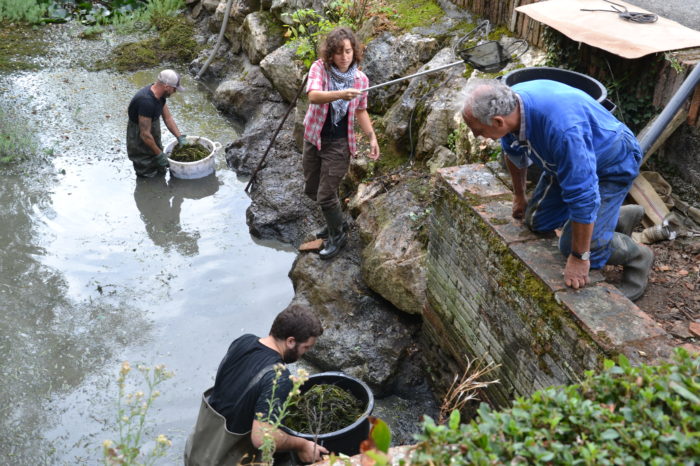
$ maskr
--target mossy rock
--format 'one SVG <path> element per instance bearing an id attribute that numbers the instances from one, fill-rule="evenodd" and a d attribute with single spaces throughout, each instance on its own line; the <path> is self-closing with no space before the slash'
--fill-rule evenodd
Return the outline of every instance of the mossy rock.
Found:
<path id="1" fill-rule="evenodd" d="M 115 48 L 112 52 L 112 59 L 103 63 L 107 66 L 113 68 L 118 71 L 135 71 L 141 69 L 155 67 L 161 62 L 155 48 L 155 41 L 152 39 L 139 42 L 123 44 Z"/>

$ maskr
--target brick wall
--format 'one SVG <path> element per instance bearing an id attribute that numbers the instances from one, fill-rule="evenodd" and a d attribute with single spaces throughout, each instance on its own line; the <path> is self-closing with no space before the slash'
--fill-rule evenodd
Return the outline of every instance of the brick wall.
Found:
<path id="1" fill-rule="evenodd" d="M 586 370 L 596 368 L 604 357 L 623 352 L 634 361 L 653 352 L 667 338 L 663 329 L 610 285 L 603 282 L 603 276 L 597 270 L 591 274 L 593 285 L 579 291 L 565 288 L 561 273 L 565 262 L 556 246 L 556 237 L 536 236 L 511 218 L 510 190 L 483 164 L 444 168 L 438 172 L 438 194 L 431 219 L 428 252 L 428 307 L 424 312 L 424 331 L 429 348 L 428 363 L 436 386 L 444 390 L 469 359 L 480 358 L 500 365 L 496 375 L 501 381 L 487 390 L 486 397 L 496 405 L 507 405 L 514 396 L 527 394 L 550 385 L 574 383 Z"/>

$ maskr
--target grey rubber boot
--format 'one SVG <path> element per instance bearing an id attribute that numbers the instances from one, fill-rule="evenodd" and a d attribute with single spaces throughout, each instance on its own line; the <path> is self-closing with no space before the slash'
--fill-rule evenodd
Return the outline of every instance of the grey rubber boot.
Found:
<path id="1" fill-rule="evenodd" d="M 613 250 L 612 254 L 607 263 L 613 265 L 623 265 L 623 275 L 622 282 L 618 287 L 623 294 L 629 299 L 634 301 L 641 297 L 647 285 L 649 275 L 654 259 L 654 255 L 650 248 L 636 243 L 631 237 L 615 232 L 611 245 Z"/>
<path id="2" fill-rule="evenodd" d="M 637 205 L 631 204 L 629 205 L 625 205 L 621 207 L 618 221 L 616 226 L 615 231 L 630 237 L 635 226 L 639 224 L 644 214 L 644 207 Z"/>
<path id="3" fill-rule="evenodd" d="M 340 206 L 336 206 L 330 209 L 323 210 L 323 214 L 326 219 L 329 234 L 327 239 L 324 242 L 324 248 L 319 252 L 320 258 L 326 260 L 336 256 L 347 242 L 347 234 L 343 227 L 344 217 Z"/>

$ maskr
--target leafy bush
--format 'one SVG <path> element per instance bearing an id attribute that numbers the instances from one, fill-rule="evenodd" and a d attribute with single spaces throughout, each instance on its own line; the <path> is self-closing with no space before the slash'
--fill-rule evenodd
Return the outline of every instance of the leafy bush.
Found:
<path id="1" fill-rule="evenodd" d="M 0 0 L 0 21 L 5 20 L 23 22 L 31 24 L 65 22 L 74 19 L 88 25 L 105 25 L 114 23 L 122 30 L 137 29 L 141 26 L 149 24 L 152 17 L 170 14 L 184 7 L 184 0 L 38 0 Z"/>
<path id="2" fill-rule="evenodd" d="M 606 361 L 601 375 L 587 372 L 581 384 L 564 387 L 555 387 L 536 392 L 530 398 L 518 398 L 511 408 L 497 413 L 482 403 L 477 418 L 468 424 L 460 424 L 459 411 L 453 411 L 447 425 L 437 425 L 430 417 L 424 422 L 419 444 L 412 460 L 418 464 L 500 464 L 504 463 L 555 464 L 683 464 L 687 465 L 700 464 L 700 358 L 691 356 L 683 348 L 675 352 L 675 364 L 633 367 L 624 356 L 620 356 L 617 363 Z"/>
<path id="3" fill-rule="evenodd" d="M 0 20 L 17 21 L 26 22 L 34 24 L 39 22 L 45 15 L 47 11 L 47 5 L 40 4 L 35 0 L 0 0 Z"/>

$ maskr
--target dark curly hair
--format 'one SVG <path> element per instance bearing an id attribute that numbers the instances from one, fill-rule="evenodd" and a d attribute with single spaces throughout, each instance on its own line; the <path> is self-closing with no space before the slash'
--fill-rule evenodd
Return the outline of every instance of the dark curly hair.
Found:
<path id="1" fill-rule="evenodd" d="M 319 56 L 323 61 L 326 68 L 329 68 L 332 63 L 332 54 L 341 52 L 343 49 L 343 42 L 345 39 L 349 40 L 353 50 L 353 60 L 352 64 L 359 64 L 362 62 L 363 54 L 363 50 L 354 33 L 350 28 L 344 27 L 339 27 L 330 32 L 320 46 Z"/>
<path id="2" fill-rule="evenodd" d="M 301 343 L 305 342 L 311 337 L 319 337 L 323 332 L 322 324 L 310 307 L 296 303 L 292 303 L 283 311 L 277 315 L 273 323 L 270 331 L 270 335 L 279 340 L 286 340 L 289 336 L 294 337 L 297 342 Z"/>

